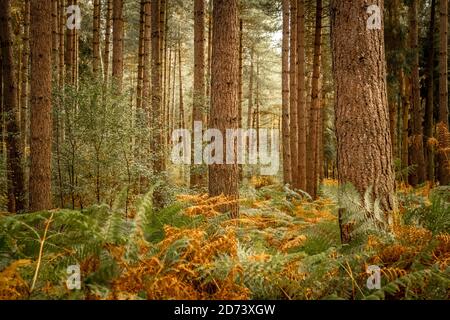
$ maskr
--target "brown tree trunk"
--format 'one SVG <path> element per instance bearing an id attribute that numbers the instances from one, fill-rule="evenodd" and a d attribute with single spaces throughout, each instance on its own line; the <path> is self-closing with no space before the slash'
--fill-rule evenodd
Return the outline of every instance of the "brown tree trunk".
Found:
<path id="1" fill-rule="evenodd" d="M 151 53 L 152 70 L 151 80 L 152 98 L 151 131 L 152 129 L 151 146 L 154 157 L 153 155 L 152 167 L 155 178 L 159 178 L 164 169 L 164 162 L 163 151 L 161 147 L 163 144 L 163 133 L 161 129 L 162 94 L 161 77 L 162 70 L 161 59 L 161 52 L 160 48 L 161 44 L 160 21 L 161 16 L 160 11 L 160 0 L 152 0 L 151 13 L 151 30 L 152 54 Z M 163 197 L 162 192 L 159 188 L 154 192 L 153 201 L 156 208 L 161 208 L 163 204 Z"/>
<path id="2" fill-rule="evenodd" d="M 147 115 L 150 111 L 150 66 L 151 44 L 151 4 L 150 0 L 144 0 L 144 18 L 143 51 L 142 74 L 142 91 L 141 95 L 142 101 L 141 106 Z"/>
<path id="3" fill-rule="evenodd" d="M 250 65 L 249 78 L 248 99 L 247 123 L 247 129 L 253 128 L 252 127 L 252 123 L 253 123 L 252 119 L 253 115 L 253 98 L 254 78 L 254 48 L 253 45 L 250 49 Z"/>
<path id="4" fill-rule="evenodd" d="M 100 64 L 100 19 L 101 11 L 100 0 L 94 0 L 93 24 L 93 72 L 95 77 L 98 77 L 98 75 Z"/>
<path id="5" fill-rule="evenodd" d="M 178 65 L 179 85 L 179 101 L 180 121 L 180 128 L 186 128 L 186 123 L 184 106 L 183 93 L 183 89 L 182 68 L 182 58 L 181 39 L 181 32 L 178 41 Z"/>
<path id="6" fill-rule="evenodd" d="M 283 179 L 285 184 L 292 184 L 291 173 L 291 160 L 290 145 L 289 141 L 290 133 L 289 96 L 290 93 L 289 88 L 289 50 L 290 24 L 290 13 L 289 0 L 282 0 L 283 26 L 282 51 L 282 116 L 283 156 Z"/>
<path id="7" fill-rule="evenodd" d="M 204 16 L 205 7 L 204 0 L 194 0 L 194 68 L 193 111 L 192 115 L 193 123 L 193 133 L 194 131 L 194 121 L 202 122 L 204 117 L 205 105 L 205 14 Z M 204 165 L 192 165 L 190 175 L 190 184 L 191 188 L 196 188 L 204 186 L 206 182 L 206 169 Z M 194 159 L 194 146 L 195 142 L 192 138 L 192 159 Z M 202 134 L 202 132 L 198 132 L 198 134 Z"/>
<path id="8" fill-rule="evenodd" d="M 305 80 L 306 78 L 305 71 L 305 7 L 304 0 L 298 0 L 297 29 L 298 35 L 297 39 L 298 57 L 298 92 L 297 96 L 298 102 L 298 117 L 297 121 L 298 125 L 298 181 L 293 185 L 302 190 L 307 190 L 307 125 L 306 121 L 307 117 L 306 92 L 306 85 Z"/>
<path id="9" fill-rule="evenodd" d="M 11 0 L 5 0 L 0 2 L 0 37 L 2 61 L 2 70 L 4 86 L 4 110 L 6 117 L 6 134 L 7 156 L 8 182 L 8 211 L 13 213 L 18 212 L 22 212 L 25 208 L 24 176 L 22 166 L 22 152 L 20 134 L 20 126 L 18 98 L 18 93 L 15 64 L 13 58 L 13 45 L 11 25 Z"/>
<path id="10" fill-rule="evenodd" d="M 311 103 L 309 123 L 310 132 L 309 137 L 309 143 L 307 151 L 307 191 L 314 200 L 317 196 L 317 174 L 318 168 L 316 167 L 318 154 L 317 146 L 318 144 L 318 128 L 320 108 L 320 94 L 319 90 L 320 84 L 321 60 L 321 52 L 322 16 L 322 0 L 317 0 L 316 5 L 316 23 L 315 28 L 314 49 L 313 68 L 311 92 Z"/>
<path id="11" fill-rule="evenodd" d="M 441 185 L 446 185 L 450 183 L 450 152 L 447 151 L 450 147 L 448 139 L 445 139 L 446 134 L 444 134 L 445 130 L 448 134 L 449 128 L 448 89 L 448 1 L 442 0 L 440 2 L 440 40 L 439 63 L 439 71 L 440 75 L 439 84 L 439 121 L 438 125 L 439 151 L 439 180 Z"/>
<path id="12" fill-rule="evenodd" d="M 144 57 L 144 41 L 145 19 L 145 6 L 146 0 L 141 0 L 140 5 L 140 18 L 139 29 L 138 52 L 138 73 L 137 78 L 136 101 L 136 108 L 141 110 L 142 106 L 142 95 L 143 79 Z"/>
<path id="13" fill-rule="evenodd" d="M 409 91 L 409 82 L 402 69 L 400 72 L 401 95 L 402 97 L 402 132 L 401 143 L 402 147 L 401 156 L 402 170 L 408 168 L 409 164 L 409 120 L 409 110 L 410 106 Z M 409 182 L 408 181 L 407 177 L 404 177 L 405 182 Z"/>
<path id="14" fill-rule="evenodd" d="M 58 5 L 58 1 L 56 0 L 52 0 L 52 63 L 54 74 L 53 72 L 54 81 L 59 84 L 59 65 L 60 67 L 59 60 L 59 52 L 58 52 L 60 47 L 59 44 L 59 37 L 58 32 L 59 28 Z"/>
<path id="15" fill-rule="evenodd" d="M 416 186 L 416 185 L 425 181 L 425 169 L 423 141 L 423 128 L 422 123 L 423 117 L 421 107 L 420 87 L 419 68 L 419 59 L 418 36 L 419 32 L 418 27 L 418 0 L 413 0 L 409 9 L 410 29 L 410 44 L 413 54 L 413 64 L 411 76 L 411 88 L 412 92 L 411 96 L 412 114 L 411 160 L 411 164 L 416 166 L 416 167 L 410 178 L 411 185 Z"/>
<path id="16" fill-rule="evenodd" d="M 425 109 L 425 120 L 424 131 L 426 139 L 431 139 L 434 135 L 434 65 L 435 52 L 434 47 L 435 21 L 435 13 L 436 1 L 432 0 L 431 5 L 430 22 L 428 34 L 429 47 L 428 52 L 428 58 L 426 70 L 426 79 L 427 95 Z M 427 179 L 433 183 L 435 180 L 435 155 L 434 157 L 435 150 L 434 146 L 427 144 L 426 152 L 427 174 Z"/>
<path id="17" fill-rule="evenodd" d="M 290 137 L 291 167 L 291 176 L 293 187 L 298 186 L 299 177 L 298 150 L 299 141 L 298 126 L 298 92 L 297 88 L 298 80 L 297 65 L 298 67 L 297 54 L 297 0 L 290 0 L 291 9 L 290 32 L 291 30 L 290 39 Z"/>
<path id="18" fill-rule="evenodd" d="M 25 158 L 26 156 L 25 150 L 28 150 L 29 141 L 28 137 L 29 133 L 29 116 L 28 112 L 29 108 L 29 74 L 30 52 L 30 0 L 25 0 L 23 8 L 23 20 L 24 18 L 22 41 L 23 49 L 22 54 L 21 77 L 21 84 L 20 107 L 20 123 L 21 141 L 22 151 Z"/>
<path id="19" fill-rule="evenodd" d="M 113 0 L 113 54 L 112 63 L 113 61 L 112 70 L 112 74 L 117 86 L 120 92 L 122 91 L 123 83 L 123 38 L 124 34 L 123 9 L 123 0 Z"/>
<path id="20" fill-rule="evenodd" d="M 208 122 L 208 116 L 210 108 L 211 102 L 211 66 L 212 44 L 212 16 L 213 4 L 213 0 L 208 0 L 208 33 L 207 46 L 208 44 L 207 52 L 206 75 L 206 82 L 207 80 L 206 89 L 206 98 L 208 102 L 207 105 L 207 111 L 205 115 L 206 121 L 204 122 Z"/>
<path id="21" fill-rule="evenodd" d="M 237 129 L 238 125 L 237 121 L 238 113 L 238 82 L 239 78 L 238 61 L 239 39 L 238 12 L 238 0 L 217 0 L 214 2 L 213 15 L 213 29 L 222 31 L 213 33 L 212 46 L 212 75 L 210 127 L 220 130 L 223 136 L 226 137 L 226 129 Z M 217 196 L 221 194 L 237 200 L 239 196 L 238 185 L 238 166 L 235 162 L 234 164 L 213 164 L 209 166 L 209 194 L 212 196 Z M 237 202 L 228 205 L 224 205 L 222 211 L 229 211 L 233 217 L 239 216 L 239 206 Z M 236 155 L 236 145 L 234 147 L 234 155 Z M 225 143 L 222 150 L 226 150 Z"/>
<path id="22" fill-rule="evenodd" d="M 65 55 L 66 73 L 66 82 L 73 85 L 75 84 L 75 76 L 74 72 L 75 66 L 74 67 L 75 59 L 75 49 L 76 51 L 75 44 L 75 29 L 67 29 L 66 35 L 66 51 Z M 71 5 L 75 4 L 75 0 L 68 0 L 67 5 Z M 66 19 L 64 19 L 64 26 L 66 29 Z M 64 12 L 66 12 L 66 8 L 64 8 Z M 66 17 L 65 13 L 63 16 Z"/>
<path id="23" fill-rule="evenodd" d="M 59 76 L 59 82 L 58 84 L 61 89 L 66 81 L 65 78 L 65 30 L 67 29 L 66 24 L 66 11 L 65 0 L 59 0 L 59 10 L 58 17 L 59 21 L 58 23 L 59 33 L 58 31 L 59 39 Z"/>
<path id="24" fill-rule="evenodd" d="M 31 128 L 30 133 L 31 137 L 30 150 L 30 179 L 29 183 L 30 211 L 38 211 L 52 208 L 51 177 L 52 116 L 51 89 L 52 70 L 51 65 L 51 36 L 52 32 L 51 23 L 51 17 L 52 7 L 50 1 L 32 1 L 31 4 L 31 75 Z"/>
<path id="25" fill-rule="evenodd" d="M 104 82 L 106 83 L 108 82 L 109 74 L 110 57 L 111 43 L 111 35 L 112 13 L 112 0 L 106 0 L 107 2 L 107 7 L 105 19 L 105 40 L 104 55 L 103 59 L 104 67 L 103 74 L 104 72 Z"/>
<path id="26" fill-rule="evenodd" d="M 331 0 L 331 17 L 333 64 L 333 74 L 336 87 L 336 133 L 337 137 L 339 184 L 352 183 L 362 196 L 371 187 L 373 191 L 373 197 L 379 200 L 382 208 L 386 214 L 384 227 L 388 230 L 391 223 L 390 213 L 394 206 L 392 196 L 394 189 L 394 177 L 388 107 L 387 102 L 386 73 L 386 64 L 384 54 L 384 28 L 372 30 L 367 29 L 367 15 L 365 8 L 366 0 L 345 1 Z M 342 223 L 342 210 L 340 214 L 341 236 L 343 242 L 351 242 L 351 225 Z M 382 0 L 373 1 L 383 11 L 384 4 Z"/>

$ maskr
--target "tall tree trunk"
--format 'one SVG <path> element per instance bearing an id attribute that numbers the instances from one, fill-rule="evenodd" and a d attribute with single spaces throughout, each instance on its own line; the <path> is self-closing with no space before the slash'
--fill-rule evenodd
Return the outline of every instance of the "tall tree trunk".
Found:
<path id="1" fill-rule="evenodd" d="M 243 128 L 243 111 L 242 107 L 243 97 L 243 28 L 244 28 L 243 24 L 243 20 L 241 17 L 239 20 L 239 79 L 238 84 L 239 88 L 238 95 L 238 124 L 239 128 Z M 243 177 L 243 164 L 239 164 L 239 181 L 242 181 Z M 242 1 L 240 4 L 240 15 L 242 12 Z M 245 140 L 243 143 L 245 144 Z"/>
<path id="2" fill-rule="evenodd" d="M 318 127 L 320 108 L 320 94 L 319 90 L 320 86 L 321 58 L 322 13 L 322 0 L 317 0 L 316 5 L 316 22 L 315 29 L 314 48 L 313 69 L 311 91 L 311 104 L 309 122 L 309 127 L 310 129 L 307 161 L 307 192 L 315 199 L 317 196 L 317 174 L 318 168 L 316 168 L 318 152 L 317 148 L 318 142 Z"/>
<path id="3" fill-rule="evenodd" d="M 432 0 L 431 5 L 430 22 L 428 34 L 429 45 L 426 72 L 426 79 L 427 95 L 425 109 L 425 121 L 424 130 L 425 136 L 428 140 L 434 136 L 434 62 L 435 54 L 434 45 L 435 23 L 435 13 L 436 1 Z M 434 156 L 435 150 L 434 146 L 427 144 L 426 152 L 427 174 L 427 179 L 433 183 L 435 179 L 435 158 Z"/>
<path id="4" fill-rule="evenodd" d="M 30 133 L 31 137 L 30 150 L 30 179 L 29 183 L 30 211 L 38 211 L 52 208 L 51 177 L 51 167 L 52 125 L 51 82 L 52 78 L 51 57 L 51 36 L 52 32 L 51 23 L 51 17 L 52 7 L 50 1 L 31 1 L 31 80 L 30 84 L 31 92 L 31 118 Z"/>
<path id="5" fill-rule="evenodd" d="M 164 163 L 163 150 L 161 150 L 163 139 L 161 127 L 161 109 L 162 98 L 161 75 L 162 71 L 161 62 L 161 52 L 160 48 L 161 44 L 160 21 L 161 16 L 160 13 L 160 0 L 152 0 L 151 12 L 152 20 L 151 18 L 152 50 L 151 58 L 152 64 L 152 77 L 151 75 L 152 100 L 151 129 L 152 130 L 151 145 L 152 151 L 154 155 L 152 160 L 152 166 L 155 177 L 158 178 L 164 169 Z M 162 191 L 158 188 L 154 193 L 153 200 L 154 204 L 158 208 L 162 207 L 163 201 Z"/>
<path id="6" fill-rule="evenodd" d="M 75 29 L 67 29 L 66 36 L 66 51 L 65 55 L 66 73 L 66 83 L 68 83 L 74 85 L 75 74 L 74 73 L 75 49 L 76 51 L 75 44 Z M 67 4 L 69 5 L 73 5 L 75 4 L 75 0 L 68 0 Z M 66 19 L 64 19 L 64 25 L 66 25 Z M 66 12 L 66 8 L 64 8 L 64 12 Z"/>
<path id="7" fill-rule="evenodd" d="M 208 122 L 208 116 L 211 104 L 211 66 L 212 44 L 212 18 L 213 4 L 213 0 L 208 0 L 208 27 L 207 52 L 206 75 L 206 82 L 207 80 L 206 89 L 206 98 L 208 102 L 207 105 L 207 111 L 205 115 L 206 121 L 204 122 Z"/>
<path id="8" fill-rule="evenodd" d="M 291 18 L 290 23 L 291 27 L 290 42 L 290 141 L 291 163 L 291 173 L 292 183 L 295 188 L 298 184 L 299 179 L 298 148 L 299 143 L 298 136 L 299 138 L 298 129 L 298 89 L 297 91 L 298 80 L 297 65 L 298 67 L 297 54 L 297 0 L 290 0 L 291 8 Z"/>
<path id="9" fill-rule="evenodd" d="M 193 111 L 192 115 L 193 123 L 193 133 L 195 130 L 194 121 L 202 122 L 204 117 L 205 107 L 205 14 L 204 16 L 205 7 L 204 0 L 195 0 L 194 3 L 194 82 Z M 191 188 L 195 188 L 204 186 L 206 182 L 206 169 L 204 165 L 197 165 L 199 166 L 192 165 L 190 175 L 190 184 Z M 195 143 L 194 139 L 192 139 L 192 159 L 194 159 L 195 151 L 194 147 Z M 202 134 L 202 132 L 197 132 L 197 134 Z"/>
<path id="10" fill-rule="evenodd" d="M 150 110 L 150 67 L 151 45 L 151 4 L 150 0 L 144 0 L 144 23 L 143 46 L 142 85 L 142 95 L 141 93 L 142 102 L 141 106 L 147 115 L 149 114 Z"/>
<path id="11" fill-rule="evenodd" d="M 22 152 L 20 134 L 20 126 L 18 98 L 18 92 L 16 74 L 16 67 L 13 58 L 13 43 L 11 25 L 11 0 L 5 0 L 0 2 L 0 37 L 2 61 L 2 69 L 4 86 L 4 110 L 6 117 L 6 134 L 7 156 L 8 182 L 8 211 L 13 213 L 18 212 L 22 212 L 25 208 L 24 176 L 22 166 Z"/>
<path id="12" fill-rule="evenodd" d="M 400 73 L 401 95 L 402 97 L 402 134 L 401 141 L 402 149 L 401 156 L 402 170 L 408 168 L 409 164 L 409 120 L 409 107 L 410 109 L 409 87 L 410 87 L 408 78 L 405 75 L 403 70 L 401 70 Z M 407 177 L 403 177 L 406 183 L 408 181 Z"/>
<path id="13" fill-rule="evenodd" d="M 65 78 L 65 30 L 67 29 L 66 24 L 66 11 L 65 0 L 59 0 L 59 12 L 58 16 L 59 20 L 58 24 L 59 28 L 59 33 L 58 31 L 59 39 L 59 74 L 59 82 L 58 84 L 61 89 L 66 81 Z M 31 0 L 27 0 L 28 2 Z"/>
<path id="14" fill-rule="evenodd" d="M 93 73 L 95 77 L 96 77 L 100 76 L 98 75 L 100 64 L 100 23 L 101 11 L 100 0 L 94 0 L 93 24 Z"/>
<path id="15" fill-rule="evenodd" d="M 22 151 L 25 158 L 26 156 L 26 152 L 29 142 L 28 136 L 29 134 L 29 113 L 28 115 L 29 107 L 29 74 L 30 52 L 30 0 L 25 0 L 23 7 L 23 20 L 24 18 L 22 41 L 23 49 L 22 54 L 21 77 L 21 84 L 20 107 L 20 123 L 21 141 Z"/>
<path id="16" fill-rule="evenodd" d="M 413 54 L 413 64 L 411 76 L 411 85 L 412 94 L 411 92 L 412 118 L 411 157 L 412 164 L 416 166 L 416 168 L 410 177 L 411 179 L 411 184 L 414 186 L 425 181 L 425 169 L 423 141 L 423 124 L 422 126 L 423 115 L 421 105 L 420 89 L 419 66 L 419 59 L 418 36 L 419 32 L 418 27 L 418 0 L 413 0 L 409 9 L 410 29 L 410 44 Z"/>
<path id="17" fill-rule="evenodd" d="M 59 65 L 60 67 L 59 59 L 60 55 L 59 54 L 59 37 L 58 32 L 59 28 L 58 5 L 58 0 L 52 0 L 52 57 L 53 75 L 55 83 L 59 83 Z"/>
<path id="18" fill-rule="evenodd" d="M 143 79 L 144 57 L 144 43 L 145 21 L 145 6 L 146 0 L 141 0 L 140 5 L 140 17 L 139 30 L 138 53 L 138 73 L 137 78 L 136 101 L 136 108 L 141 110 L 142 106 L 142 100 L 143 96 L 142 92 L 143 88 Z"/>
<path id="19" fill-rule="evenodd" d="M 123 81 L 123 38 L 124 34 L 123 9 L 123 0 L 113 0 L 113 57 L 112 74 L 117 86 L 120 92 L 122 91 Z"/>
<path id="20" fill-rule="evenodd" d="M 210 127 L 220 130 L 223 136 L 226 137 L 226 129 L 237 129 L 238 125 L 237 121 L 238 113 L 238 83 L 239 77 L 238 62 L 239 40 L 238 11 L 238 0 L 215 0 L 213 11 L 213 29 L 221 32 L 213 32 L 212 47 L 212 65 L 211 76 L 212 74 Z M 209 166 L 209 194 L 212 196 L 224 195 L 237 200 L 239 196 L 238 185 L 238 166 L 236 161 L 234 164 L 213 164 Z M 239 216 L 239 206 L 237 202 L 232 203 L 221 208 L 224 211 L 229 211 L 233 217 Z M 236 146 L 235 144 L 232 152 L 236 156 Z M 226 150 L 225 142 L 222 149 Z"/>
<path id="21" fill-rule="evenodd" d="M 307 125 L 306 121 L 307 117 L 306 93 L 305 58 L 305 7 L 304 0 L 298 0 L 297 29 L 298 34 L 297 38 L 298 72 L 298 112 L 297 116 L 298 130 L 298 142 L 299 140 L 298 149 L 298 181 L 293 185 L 302 190 L 307 190 Z"/>
<path id="22" fill-rule="evenodd" d="M 105 40 L 104 55 L 103 59 L 104 67 L 103 74 L 104 72 L 104 82 L 106 83 L 108 82 L 109 74 L 110 57 L 111 43 L 111 35 L 112 13 L 112 0 L 106 0 L 107 2 L 107 7 L 105 19 Z"/>
<path id="23" fill-rule="evenodd" d="M 439 79 L 439 122 L 438 127 L 439 149 L 439 180 L 441 185 L 446 185 L 450 183 L 450 152 L 448 152 L 449 144 L 448 139 L 445 139 L 445 130 L 448 135 L 449 127 L 448 88 L 448 1 L 440 0 L 440 34 L 439 69 L 440 78 Z"/>
<path id="24" fill-rule="evenodd" d="M 247 123 L 247 127 L 248 129 L 252 128 L 252 123 L 253 123 L 252 119 L 253 115 L 253 105 L 254 101 L 253 97 L 254 79 L 254 47 L 253 45 L 250 49 L 250 64 L 249 79 L 248 98 L 248 102 Z"/>
<path id="25" fill-rule="evenodd" d="M 186 124 L 184 105 L 183 94 L 182 63 L 182 57 L 181 38 L 181 32 L 178 41 L 178 65 L 179 85 L 179 101 L 180 121 L 180 128 L 186 128 L 187 122 Z"/>
<path id="26" fill-rule="evenodd" d="M 390 229 L 392 219 L 390 213 L 394 206 L 392 196 L 394 189 L 394 175 L 387 99 L 386 76 L 386 64 L 384 54 L 384 28 L 372 30 L 367 29 L 367 14 L 365 8 L 366 0 L 345 1 L 331 0 L 331 17 L 333 64 L 333 74 L 336 87 L 336 132 L 338 144 L 338 171 L 340 184 L 352 183 L 362 196 L 370 187 L 374 198 L 379 199 L 382 209 L 385 213 L 385 223 L 383 227 Z M 342 210 L 340 214 L 341 235 L 342 241 L 346 243 L 350 241 L 351 224 L 342 224 Z M 382 0 L 373 1 L 383 11 L 384 4 Z"/>
<path id="27" fill-rule="evenodd" d="M 290 18 L 290 13 L 289 0 L 282 0 L 283 26 L 282 51 L 282 116 L 283 156 L 283 177 L 284 183 L 292 184 L 291 173 L 291 160 L 290 145 L 289 141 L 290 133 L 289 96 L 290 93 L 289 88 L 289 56 Z"/>

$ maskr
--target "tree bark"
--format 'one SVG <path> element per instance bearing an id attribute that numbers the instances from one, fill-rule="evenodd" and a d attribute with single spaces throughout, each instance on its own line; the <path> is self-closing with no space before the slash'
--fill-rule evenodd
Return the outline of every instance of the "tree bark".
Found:
<path id="1" fill-rule="evenodd" d="M 320 84 L 321 60 L 321 52 L 322 16 L 322 0 L 317 0 L 316 5 L 316 22 L 315 29 L 314 48 L 313 69 L 311 91 L 311 104 L 309 122 L 310 133 L 309 136 L 309 142 L 307 153 L 307 191 L 314 200 L 317 196 L 317 183 L 318 177 L 317 173 L 318 169 L 316 165 L 317 163 L 318 152 L 317 148 L 318 144 L 318 133 L 320 106 L 320 94 L 319 90 Z"/>
<path id="2" fill-rule="evenodd" d="M 52 38 L 51 17 L 52 7 L 50 1 L 31 1 L 31 82 L 31 118 L 30 133 L 31 137 L 30 150 L 30 179 L 29 183 L 30 211 L 36 211 L 50 209 L 52 208 L 51 180 L 52 113 L 51 94 L 51 82 L 52 78 L 51 57 Z"/>
<path id="3" fill-rule="evenodd" d="M 204 16 L 205 7 L 204 0 L 194 0 L 194 67 L 193 112 L 192 116 L 193 122 L 193 133 L 194 131 L 194 121 L 202 122 L 204 117 L 205 107 L 205 14 Z M 196 188 L 205 186 L 206 180 L 206 169 L 204 165 L 192 165 L 190 175 L 190 184 L 191 188 Z M 194 139 L 192 139 L 192 157 L 194 154 Z"/>
<path id="4" fill-rule="evenodd" d="M 292 183 L 294 187 L 298 186 L 299 176 L 299 162 L 298 147 L 299 143 L 298 136 L 299 138 L 298 129 L 298 89 L 297 91 L 298 80 L 297 65 L 298 67 L 297 54 L 297 0 L 291 0 L 291 16 L 290 27 L 291 31 L 290 38 L 290 141 L 291 163 L 291 175 Z"/>
<path id="5" fill-rule="evenodd" d="M 298 36 L 297 40 L 298 70 L 298 111 L 297 115 L 298 131 L 298 180 L 294 182 L 294 186 L 305 191 L 307 190 L 307 125 L 306 121 L 307 117 L 306 93 L 305 56 L 305 5 L 304 0 L 298 0 L 297 28 Z"/>
<path id="6" fill-rule="evenodd" d="M 434 138 L 434 63 L 435 53 L 434 44 L 435 22 L 435 13 L 436 1 L 432 0 L 431 5 L 430 22 L 428 34 L 429 47 L 428 52 L 428 57 L 426 71 L 426 81 L 427 95 L 425 109 L 425 120 L 424 131 L 426 139 Z M 427 144 L 426 152 L 427 174 L 427 179 L 433 183 L 435 180 L 435 155 L 434 157 L 435 150 L 434 146 Z"/>
<path id="7" fill-rule="evenodd" d="M 19 111 L 18 96 L 18 91 L 16 75 L 16 66 L 13 59 L 13 44 L 11 24 L 11 0 L 5 0 L 0 3 L 0 37 L 2 61 L 2 69 L 4 88 L 4 110 L 6 118 L 6 133 L 8 182 L 8 211 L 13 213 L 22 212 L 25 208 L 24 175 L 22 167 L 22 155 Z"/>
<path id="8" fill-rule="evenodd" d="M 211 100 L 210 127 L 220 130 L 223 136 L 226 137 L 226 129 L 237 129 L 238 125 L 237 121 L 238 115 L 238 82 L 239 78 L 238 71 L 239 30 L 238 21 L 238 0 L 215 0 L 213 11 L 213 30 L 221 30 L 221 32 L 213 32 L 212 47 L 212 66 L 211 73 L 212 77 Z M 222 194 L 233 199 L 237 200 L 239 196 L 238 187 L 238 167 L 237 162 L 233 164 L 213 164 L 209 166 L 209 195 L 216 196 Z M 237 217 L 239 213 L 239 207 L 237 201 L 227 205 L 223 205 L 222 211 L 229 211 L 233 217 Z M 236 156 L 236 144 L 233 151 Z M 226 150 L 225 143 L 222 150 Z"/>
<path id="9" fill-rule="evenodd" d="M 108 83 L 109 73 L 110 58 L 111 42 L 111 35 L 112 13 L 112 0 L 106 0 L 107 2 L 107 7 L 105 19 L 105 38 L 104 55 L 103 60 L 104 66 L 103 75 L 104 79 L 104 83 Z"/>
<path id="10" fill-rule="evenodd" d="M 411 185 L 415 186 L 425 181 L 425 169 L 423 141 L 423 127 L 422 123 L 423 117 L 421 105 L 419 69 L 419 59 L 418 36 L 419 32 L 418 27 L 418 0 L 413 0 L 409 9 L 410 29 L 410 47 L 413 53 L 413 64 L 411 76 L 411 85 L 412 94 L 411 92 L 412 118 L 411 157 L 411 164 L 417 166 L 410 177 Z"/>
<path id="11" fill-rule="evenodd" d="M 290 132 L 289 95 L 290 94 L 289 87 L 289 57 L 290 17 L 290 13 L 289 0 L 282 0 L 283 26 L 282 51 L 282 121 L 283 151 L 283 179 L 285 184 L 292 184 L 291 173 L 291 158 L 289 138 L 290 136 Z"/>
<path id="12" fill-rule="evenodd" d="M 123 83 L 123 40 L 124 32 L 123 25 L 124 27 L 123 16 L 123 0 L 113 0 L 113 59 L 112 74 L 119 91 L 122 91 Z"/>
<path id="13" fill-rule="evenodd" d="M 333 58 L 333 74 L 336 87 L 336 128 L 338 156 L 338 172 L 340 184 L 352 183 L 362 196 L 371 187 L 373 191 L 373 197 L 380 200 L 381 206 L 385 213 L 385 228 L 389 229 L 392 220 L 390 213 L 394 206 L 392 196 L 394 189 L 394 177 L 387 97 L 386 78 L 386 64 L 384 54 L 384 28 L 372 30 L 367 28 L 367 22 L 368 16 L 365 9 L 366 0 L 344 1 L 332 0 L 331 5 L 332 46 Z M 352 225 L 344 225 L 341 220 L 341 237 L 343 242 L 351 241 L 350 231 Z M 373 2 L 383 13 L 384 1 L 378 0 Z"/>
<path id="14" fill-rule="evenodd" d="M 93 73 L 95 77 L 98 77 L 99 68 L 100 64 L 100 14 L 101 16 L 100 0 L 94 0 L 93 24 Z"/>
<path id="15" fill-rule="evenodd" d="M 440 39 L 439 62 L 439 119 L 438 130 L 440 133 L 438 134 L 439 140 L 439 180 L 441 185 L 446 185 L 450 183 L 450 153 L 448 150 L 450 147 L 448 139 L 443 138 L 447 135 L 442 132 L 446 131 L 448 134 L 449 128 L 448 89 L 448 1 L 442 0 L 440 2 Z"/>
<path id="16" fill-rule="evenodd" d="M 162 79 L 161 75 L 162 71 L 161 62 L 161 52 L 160 48 L 161 44 L 160 21 L 161 16 L 160 11 L 160 0 L 152 0 L 151 11 L 151 32 L 152 52 L 151 56 L 152 68 L 151 82 L 152 96 L 151 132 L 152 130 L 151 145 L 153 154 L 152 165 L 153 172 L 156 179 L 159 179 L 164 169 L 164 162 L 163 151 L 161 147 L 163 144 L 163 133 L 161 129 L 162 113 L 162 90 L 161 83 Z M 156 208 L 161 208 L 163 204 L 163 197 L 162 192 L 159 187 L 154 193 L 153 197 L 153 201 Z"/>

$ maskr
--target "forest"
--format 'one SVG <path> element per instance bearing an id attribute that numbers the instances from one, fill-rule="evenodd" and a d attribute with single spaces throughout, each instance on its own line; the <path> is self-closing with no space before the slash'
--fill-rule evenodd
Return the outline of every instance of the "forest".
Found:
<path id="1" fill-rule="evenodd" d="M 450 173 L 448 0 L 0 0 L 0 300 L 450 300 Z"/>

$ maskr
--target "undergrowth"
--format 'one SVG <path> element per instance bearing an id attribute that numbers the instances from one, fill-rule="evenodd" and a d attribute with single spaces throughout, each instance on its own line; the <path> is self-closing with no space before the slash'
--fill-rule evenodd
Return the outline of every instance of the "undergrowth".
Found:
<path id="1" fill-rule="evenodd" d="M 20 215 L 5 215 L 0 217 L 0 299 L 448 299 L 450 292 L 450 208 L 447 189 L 403 189 L 398 192 L 398 216 L 393 233 L 388 235 L 377 231 L 369 219 L 359 218 L 355 232 L 358 239 L 351 246 L 340 243 L 337 209 L 343 207 L 354 217 L 369 212 L 376 213 L 377 204 L 368 198 L 361 199 L 350 189 L 338 197 L 337 184 L 327 181 L 322 188 L 322 197 L 312 203 L 306 196 L 276 185 L 249 187 L 242 191 L 240 218 L 231 219 L 229 215 L 220 213 L 219 208 L 230 200 L 222 196 L 212 198 L 205 195 L 180 195 L 172 204 L 157 212 L 152 207 L 152 191 L 135 202 L 130 213 L 126 214 L 124 194 L 118 197 L 112 207 L 100 205 L 79 211 L 61 210 Z M 68 278 L 67 267 L 78 264 L 81 272 L 81 290 L 70 290 L 65 282 Z M 381 271 L 381 288 L 371 290 L 366 285 L 369 275 L 366 271 L 369 265 L 377 265 Z"/>

